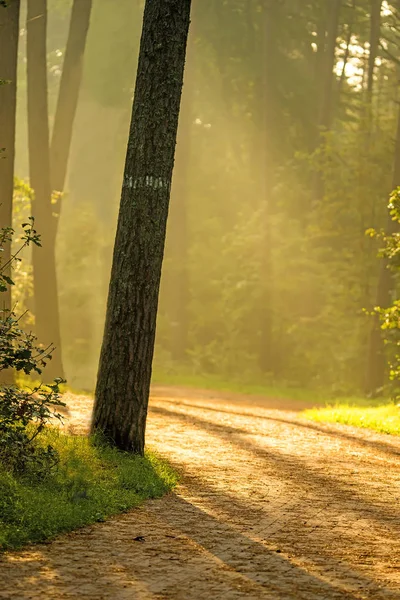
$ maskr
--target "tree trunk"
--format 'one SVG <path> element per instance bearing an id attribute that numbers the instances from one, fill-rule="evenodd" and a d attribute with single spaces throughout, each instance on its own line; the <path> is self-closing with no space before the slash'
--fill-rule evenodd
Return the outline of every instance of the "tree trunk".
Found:
<path id="1" fill-rule="evenodd" d="M 321 5 L 316 26 L 316 38 L 317 50 L 315 54 L 315 81 L 316 97 L 317 101 L 316 108 L 318 107 L 320 102 L 321 82 L 323 76 L 326 50 L 326 37 L 327 15 L 327 6 Z"/>
<path id="2" fill-rule="evenodd" d="M 64 190 L 74 122 L 75 118 L 82 75 L 84 54 L 89 26 L 92 4 L 92 0 L 74 0 L 71 16 L 69 32 L 63 65 L 53 130 L 50 155 L 51 169 L 51 185 L 52 191 L 60 192 L 56 203 L 53 207 L 54 218 L 53 223 L 57 230 L 61 208 L 62 196 Z"/>
<path id="3" fill-rule="evenodd" d="M 350 46 L 353 34 L 354 23 L 356 16 L 356 0 L 353 0 L 352 7 L 352 11 L 351 18 L 347 24 L 347 28 L 346 44 L 345 53 L 343 59 L 343 65 L 340 76 L 338 84 L 338 94 L 337 92 L 338 100 L 338 105 L 340 102 L 340 98 L 343 87 L 344 82 L 346 78 L 346 69 L 350 56 Z"/>
<path id="4" fill-rule="evenodd" d="M 155 336 L 158 299 L 171 185 L 190 13 L 191 0 L 146 0 L 130 131 L 109 292 L 105 329 L 100 361 L 92 426 L 92 431 L 100 430 L 118 448 L 143 455 L 150 382 Z"/>
<path id="5" fill-rule="evenodd" d="M 7 8 L 0 7 L 0 78 L 6 81 L 5 85 L 0 85 L 0 228 L 12 227 L 12 219 L 14 172 L 16 113 L 17 89 L 17 74 L 20 0 L 13 0 Z M 0 294 L 1 309 L 11 310 L 11 290 L 9 286 L 7 291 Z M 10 260 L 11 252 L 11 243 L 5 243 L 1 259 L 3 265 Z M 10 269 L 4 274 L 11 276 Z"/>
<path id="6" fill-rule="evenodd" d="M 375 64 L 379 46 L 380 32 L 380 19 L 382 4 L 382 0 L 371 0 L 370 32 L 369 53 L 367 89 L 368 101 L 370 105 L 372 99 Z"/>
<path id="7" fill-rule="evenodd" d="M 0 78 L 6 81 L 5 85 L 0 85 L 0 228 L 12 227 L 13 191 L 14 183 L 15 138 L 16 122 L 17 76 L 19 29 L 20 0 L 12 0 L 8 7 L 0 7 Z M 0 293 L 0 310 L 10 311 L 12 307 L 12 293 L 11 286 L 7 286 L 7 291 Z M 14 373 L 10 368 L 1 372 L 0 379 L 2 384 L 12 384 L 14 380 Z M 11 243 L 5 242 L 3 246 L 4 250 L 1 257 L 2 264 L 8 263 L 11 256 Z M 11 277 L 11 268 L 5 270 L 4 274 Z"/>
<path id="8" fill-rule="evenodd" d="M 326 48 L 324 55 L 322 79 L 321 80 L 321 98 L 319 116 L 319 123 L 320 129 L 327 131 L 331 129 L 332 115 L 332 110 L 334 71 L 336 45 L 338 33 L 340 11 L 341 7 L 341 0 L 329 0 L 328 23 L 327 29 Z"/>
<path id="9" fill-rule="evenodd" d="M 264 5 L 264 26 L 262 34 L 262 51 L 263 59 L 261 63 L 262 67 L 261 82 L 262 114 L 260 132 L 259 166 L 261 203 L 263 220 L 263 248 L 261 274 L 262 288 L 259 327 L 260 336 L 259 343 L 259 368 L 265 373 L 274 371 L 277 348 L 274 348 L 273 333 L 272 303 L 273 287 L 273 276 L 271 230 L 271 197 L 273 186 L 272 150 L 273 130 L 273 124 L 272 91 L 274 82 L 272 77 L 274 54 L 276 43 L 274 32 L 274 23 L 272 2 Z"/>
<path id="10" fill-rule="evenodd" d="M 327 28 L 326 47 L 322 64 L 322 69 L 320 85 L 320 94 L 319 115 L 318 122 L 319 126 L 317 147 L 324 148 L 325 144 L 324 133 L 328 132 L 331 128 L 332 122 L 334 88 L 333 84 L 334 80 L 334 75 L 335 55 L 341 5 L 341 0 L 329 0 L 327 23 Z M 320 202 L 324 196 L 325 190 L 323 174 L 319 171 L 315 174 L 314 193 L 315 201 Z"/>
<path id="11" fill-rule="evenodd" d="M 366 379 L 366 392 L 370 394 L 379 394 L 384 386 L 385 380 L 386 364 L 383 339 L 378 318 L 375 318 L 370 337 Z M 376 306 L 386 308 L 391 304 L 391 297 L 394 285 L 392 273 L 388 267 L 388 263 L 387 259 L 381 259 L 377 293 Z M 399 106 L 398 119 L 394 159 L 393 177 L 392 186 L 393 190 L 400 186 L 400 104 Z M 397 230 L 397 225 L 388 213 L 387 227 L 386 231 L 389 236 Z"/>
<path id="12" fill-rule="evenodd" d="M 27 15 L 27 85 L 28 107 L 28 136 L 30 181 L 35 194 L 32 209 L 35 219 L 35 227 L 41 236 L 42 248 L 33 246 L 32 253 L 34 281 L 35 329 L 39 342 L 46 347 L 53 343 L 55 347 L 52 360 L 45 369 L 45 378 L 63 377 L 57 285 L 56 266 L 54 248 L 54 230 L 51 199 L 49 138 L 47 88 L 46 34 L 47 22 L 47 0 L 29 0 Z"/>

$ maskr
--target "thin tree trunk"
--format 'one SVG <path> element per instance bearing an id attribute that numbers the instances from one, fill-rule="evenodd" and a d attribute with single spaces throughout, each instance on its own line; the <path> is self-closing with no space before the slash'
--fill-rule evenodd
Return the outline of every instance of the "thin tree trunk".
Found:
<path id="1" fill-rule="evenodd" d="M 324 55 L 323 66 L 320 87 L 320 96 L 319 115 L 318 122 L 319 126 L 317 147 L 324 148 L 325 144 L 324 133 L 330 131 L 332 123 L 334 88 L 333 84 L 334 80 L 334 73 L 335 57 L 341 5 L 341 0 L 329 0 L 327 28 L 326 49 Z M 324 197 L 325 189 L 323 175 L 319 170 L 315 175 L 314 188 L 314 193 L 315 201 L 318 202 Z"/>
<path id="2" fill-rule="evenodd" d="M 365 43 L 363 47 L 364 56 L 362 60 L 362 70 L 361 85 L 361 89 L 366 92 L 367 91 L 368 81 L 368 72 L 369 60 L 367 52 L 367 44 Z"/>
<path id="3" fill-rule="evenodd" d="M 277 348 L 274 347 L 273 334 L 272 302 L 273 288 L 273 277 L 271 227 L 271 197 L 273 185 L 272 151 L 273 127 L 272 90 L 273 86 L 272 69 L 275 48 L 273 11 L 272 4 L 267 4 L 264 8 L 264 26 L 262 42 L 262 49 L 263 59 L 261 63 L 262 67 L 261 82 L 262 112 L 262 121 L 260 129 L 260 139 L 261 143 L 259 152 L 260 168 L 260 185 L 263 222 L 263 246 L 261 279 L 264 291 L 261 295 L 261 300 L 259 328 L 260 332 L 259 349 L 259 368 L 265 373 L 274 371 Z"/>
<path id="4" fill-rule="evenodd" d="M 51 169 L 51 184 L 52 190 L 60 193 L 57 198 L 57 202 L 53 207 L 54 218 L 53 223 L 57 230 L 61 208 L 62 196 L 64 190 L 71 144 L 73 128 L 77 107 L 83 69 L 84 54 L 89 26 L 92 4 L 92 0 L 74 0 L 71 16 L 69 32 L 63 65 L 53 130 L 50 155 Z"/>
<path id="5" fill-rule="evenodd" d="M 14 177 L 17 88 L 17 75 L 19 28 L 20 0 L 12 0 L 8 7 L 0 7 L 0 78 L 6 81 L 5 85 L 0 85 L 0 228 L 12 228 L 12 220 Z M 8 311 L 12 310 L 12 293 L 11 286 L 7 286 L 7 291 L 0 293 L 0 310 Z M 2 384 L 12 384 L 14 380 L 14 373 L 10 368 L 1 373 L 0 379 Z M 11 242 L 4 242 L 3 251 L 1 258 L 2 264 L 8 263 L 11 256 Z M 6 270 L 4 274 L 11 277 L 11 268 Z"/>
<path id="6" fill-rule="evenodd" d="M 324 64 L 321 85 L 321 98 L 319 120 L 319 125 L 322 130 L 329 131 L 331 127 L 332 117 L 333 89 L 334 74 L 335 56 L 338 32 L 341 4 L 341 0 L 329 0 L 328 23 L 326 45 L 326 51 L 324 55 Z"/>
<path id="7" fill-rule="evenodd" d="M 338 103 L 340 102 L 340 98 L 343 87 L 344 82 L 346 78 L 346 69 L 350 56 L 350 47 L 353 31 L 354 22 L 356 15 L 356 0 L 353 0 L 352 7 L 352 13 L 351 18 L 348 24 L 348 28 L 347 32 L 345 53 L 343 59 L 343 65 L 340 76 L 338 84 Z"/>
<path id="8" fill-rule="evenodd" d="M 368 73 L 367 88 L 368 102 L 371 103 L 372 99 L 375 64 L 379 46 L 380 34 L 380 27 L 381 17 L 380 19 L 382 4 L 382 0 L 371 0 L 370 32 L 369 51 Z"/>
<path id="9" fill-rule="evenodd" d="M 322 78 L 323 74 L 324 65 L 326 49 L 326 33 L 327 17 L 326 8 L 324 5 L 321 9 L 318 21 L 316 25 L 316 37 L 317 51 L 315 57 L 315 87 L 317 91 L 320 91 L 320 82 Z"/>
<path id="10" fill-rule="evenodd" d="M 366 392 L 372 394 L 379 394 L 384 386 L 385 380 L 386 364 L 384 348 L 384 343 L 378 319 L 375 318 L 370 337 L 366 379 Z M 391 296 L 394 285 L 393 278 L 386 259 L 381 259 L 377 292 L 376 305 L 383 308 L 387 308 L 391 303 Z M 400 186 L 400 105 L 399 103 L 398 119 L 394 159 L 393 177 L 392 186 L 393 190 Z M 387 227 L 386 231 L 388 235 L 393 234 L 396 230 L 397 225 L 388 213 Z"/>
<path id="11" fill-rule="evenodd" d="M 156 326 L 157 308 L 175 149 L 190 13 L 191 0 L 146 0 L 135 92 L 117 231 L 115 243 L 104 336 L 100 360 L 92 427 L 92 431 L 99 430 L 120 449 L 140 454 L 144 453 L 145 431 Z"/>
<path id="12" fill-rule="evenodd" d="M 12 227 L 12 218 L 14 174 L 16 113 L 17 89 L 17 74 L 20 0 L 12 0 L 8 7 L 0 7 L 0 78 L 6 81 L 5 85 L 0 85 L 0 228 Z M 7 291 L 0 294 L 1 309 L 11 310 L 11 288 L 8 287 Z M 10 260 L 11 250 L 11 243 L 5 243 L 1 259 L 4 265 Z M 5 274 L 10 277 L 11 273 L 9 269 Z"/>
<path id="13" fill-rule="evenodd" d="M 46 379 L 63 376 L 57 285 L 57 280 L 54 247 L 54 232 L 51 197 L 47 81 L 46 40 L 47 18 L 47 0 L 29 0 L 27 16 L 27 77 L 29 168 L 31 185 L 34 191 L 33 212 L 35 219 L 35 227 L 41 236 L 42 248 L 33 246 L 32 253 L 34 281 L 35 329 L 39 342 L 46 347 L 52 343 L 56 348 L 52 359 L 45 371 Z"/>

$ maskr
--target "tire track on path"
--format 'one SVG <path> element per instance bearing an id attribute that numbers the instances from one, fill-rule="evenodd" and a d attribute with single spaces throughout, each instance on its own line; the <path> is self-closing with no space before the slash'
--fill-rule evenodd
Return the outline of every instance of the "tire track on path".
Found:
<path id="1" fill-rule="evenodd" d="M 147 434 L 148 444 L 170 460 L 183 475 L 176 492 L 125 514 L 59 538 L 50 544 L 30 547 L 20 552 L 3 555 L 0 559 L 0 599 L 88 599 L 92 600 L 159 599 L 217 600 L 262 599 L 285 600 L 400 599 L 400 439 L 350 427 L 316 424 L 303 420 L 292 410 L 283 410 L 282 401 L 172 388 L 155 388 L 153 392 Z M 67 395 L 74 431 L 85 432 L 90 418 L 91 398 Z M 145 537 L 142 544 L 134 540 L 139 536 Z"/>

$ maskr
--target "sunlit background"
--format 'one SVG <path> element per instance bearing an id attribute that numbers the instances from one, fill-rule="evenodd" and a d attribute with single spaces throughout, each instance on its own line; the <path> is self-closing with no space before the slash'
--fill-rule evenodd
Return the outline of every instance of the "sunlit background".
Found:
<path id="1" fill-rule="evenodd" d="M 200 0 L 194 6 L 185 77 L 159 313 L 154 378 L 160 381 L 176 376 L 204 375 L 225 379 L 331 390 L 333 394 L 354 393 L 364 388 L 371 323 L 363 311 L 375 306 L 378 271 L 378 243 L 365 235 L 366 229 L 385 226 L 388 195 L 391 190 L 398 93 L 396 12 L 391 3 L 383 2 L 381 38 L 371 99 L 367 93 L 369 34 L 368 2 L 347 3 L 340 13 L 329 131 L 320 138 L 320 106 L 325 93 L 319 29 L 324 5 L 316 0 L 276 2 L 272 9 L 267 43 L 260 2 L 249 0 Z M 108 1 L 94 1 L 85 59 L 85 65 L 57 243 L 57 259 L 63 359 L 69 385 L 79 389 L 93 390 L 102 335 L 113 244 L 126 147 L 144 2 L 128 0 Z M 72 1 L 49 0 L 48 48 L 50 123 L 54 115 Z M 22 28 L 20 48 L 16 176 L 28 179 L 26 107 L 26 32 Z M 20 309 L 32 308 L 32 273 L 27 260 L 19 267 L 14 295 Z M 22 192 L 16 192 L 15 226 L 30 213 L 29 201 Z M 20 22 L 25 23 L 25 1 Z"/>

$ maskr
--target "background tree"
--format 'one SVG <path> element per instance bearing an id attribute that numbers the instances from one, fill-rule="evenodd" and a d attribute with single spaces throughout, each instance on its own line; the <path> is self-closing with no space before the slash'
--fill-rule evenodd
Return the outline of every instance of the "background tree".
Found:
<path id="1" fill-rule="evenodd" d="M 17 75 L 18 53 L 20 0 L 12 0 L 7 7 L 0 5 L 0 77 L 4 85 L 0 85 L 0 228 L 12 228 L 12 218 L 14 175 L 15 147 L 16 111 L 17 91 Z M 1 309 L 11 310 L 11 289 L 8 285 L 6 290 L 1 295 Z M 3 265 L 10 262 L 11 242 L 6 242 L 3 248 L 2 259 Z M 10 270 L 6 270 L 5 276 L 10 276 Z"/>
<path id="2" fill-rule="evenodd" d="M 393 158 L 398 106 L 399 12 L 397 3 L 368 0 L 352 0 L 338 4 L 327 0 L 290 0 L 271 2 L 257 0 L 200 1 L 196 7 L 195 60 L 189 60 L 180 127 L 158 319 L 154 369 L 157 381 L 182 381 L 197 376 L 250 383 L 316 388 L 327 394 L 356 394 L 366 387 L 365 372 L 371 373 L 369 360 L 376 364 L 376 350 L 370 353 L 371 322 L 362 311 L 376 306 L 379 280 L 378 241 L 365 235 L 365 230 L 387 228 L 387 199 L 393 185 Z M 143 3 L 120 0 L 118 12 L 108 0 L 98 0 L 93 6 L 83 74 L 66 183 L 68 201 L 64 203 L 57 236 L 57 261 L 63 352 L 69 382 L 77 387 L 91 389 L 95 381 L 103 328 L 108 283 L 130 113 Z M 49 124 L 53 124 L 68 35 L 71 3 L 48 0 L 47 69 L 49 88 Z M 20 68 L 17 173 L 25 177 L 23 116 L 25 80 Z M 320 116 L 324 90 L 328 90 L 331 107 L 328 127 L 321 133 Z M 397 297 L 397 282 L 391 282 L 390 298 Z M 23 203 L 16 196 L 14 218 Z M 15 287 L 20 290 L 24 281 L 22 272 Z M 322 189 L 316 194 L 317 179 Z"/>
<path id="3" fill-rule="evenodd" d="M 155 336 L 157 307 L 178 122 L 190 13 L 191 0 L 147 0 L 145 6 L 138 69 L 123 186 L 111 277 L 104 338 L 100 360 L 92 427 L 94 431 L 101 430 L 118 448 L 140 454 L 144 453 L 144 439 Z"/>
<path id="4" fill-rule="evenodd" d="M 374 82 L 374 74 L 377 54 L 378 54 L 380 35 L 380 27 L 382 4 L 382 0 L 371 0 L 370 30 L 369 52 L 368 69 L 367 91 L 369 100 L 372 99 L 373 86 Z"/>
<path id="5" fill-rule="evenodd" d="M 377 395 L 381 394 L 385 384 L 386 366 L 386 361 L 384 343 L 384 339 L 377 319 L 372 328 L 369 347 L 366 391 L 370 394 Z M 383 259 L 380 265 L 377 289 L 376 306 L 384 309 L 389 307 L 394 299 L 392 296 L 396 290 L 395 282 L 393 274 L 389 268 L 389 260 Z M 400 110 L 399 112 L 394 152 L 392 189 L 395 190 L 400 186 Z M 392 236 L 398 229 L 398 221 L 393 219 L 389 211 L 388 213 L 386 231 L 388 235 Z"/>
<path id="6" fill-rule="evenodd" d="M 58 193 L 56 204 L 53 208 L 53 225 L 57 228 L 60 214 L 62 194 L 64 191 L 74 123 L 75 119 L 82 76 L 84 55 L 92 7 L 92 0 L 75 0 L 72 7 L 69 31 L 62 71 L 53 128 L 50 154 L 52 191 Z"/>
<path id="7" fill-rule="evenodd" d="M 33 2 L 28 6 L 27 20 L 28 42 L 27 46 L 28 62 L 28 112 L 31 184 L 35 192 L 34 208 L 37 225 L 42 230 L 43 248 L 41 252 L 33 249 L 33 269 L 35 296 L 35 320 L 37 333 L 48 343 L 54 342 L 56 346 L 53 363 L 47 367 L 46 373 L 49 377 L 63 376 L 62 354 L 56 266 L 56 241 L 62 198 L 64 191 L 74 123 L 83 69 L 83 59 L 92 6 L 91 0 L 83 0 L 73 2 L 69 29 L 55 113 L 51 145 L 49 149 L 49 114 L 47 76 L 47 2 Z M 45 280 L 47 285 L 43 286 Z"/>
<path id="8" fill-rule="evenodd" d="M 45 375 L 50 378 L 64 377 L 61 354 L 60 320 L 59 316 L 56 266 L 54 249 L 54 237 L 50 161 L 47 84 L 47 56 L 46 52 L 47 6 L 46 0 L 32 0 L 28 3 L 27 20 L 27 71 L 28 117 L 29 165 L 31 187 L 34 191 L 33 212 L 37 229 L 40 233 L 43 250 L 35 246 L 32 251 L 34 284 L 35 328 L 37 336 L 45 346 L 53 343 L 56 348 L 53 359 L 46 369 Z"/>

